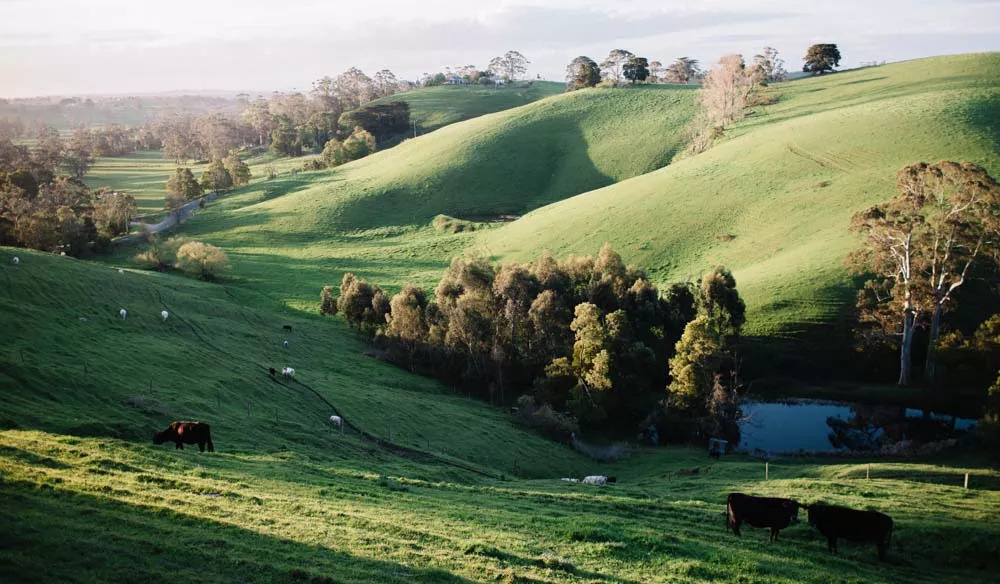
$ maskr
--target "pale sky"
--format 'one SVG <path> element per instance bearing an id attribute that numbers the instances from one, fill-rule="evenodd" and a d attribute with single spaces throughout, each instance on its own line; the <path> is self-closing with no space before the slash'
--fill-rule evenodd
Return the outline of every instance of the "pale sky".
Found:
<path id="1" fill-rule="evenodd" d="M 580 54 L 600 61 L 611 49 L 622 48 L 665 64 L 682 55 L 696 58 L 705 66 L 732 52 L 751 56 L 768 44 L 778 49 L 789 70 L 798 70 L 808 45 L 820 42 L 838 43 L 845 68 L 867 61 L 894 61 L 944 54 L 1000 50 L 1000 0 L 761 0 L 757 1 L 585 0 L 421 0 L 417 3 L 399 0 L 172 0 L 154 3 L 141 0 L 0 0 L 0 97 L 136 93 L 175 90 L 308 90 L 313 80 L 357 66 L 370 75 L 385 67 L 411 81 L 449 66 L 472 64 L 484 69 L 490 58 L 514 48 L 531 60 L 528 76 L 563 81 L 567 63 Z"/>

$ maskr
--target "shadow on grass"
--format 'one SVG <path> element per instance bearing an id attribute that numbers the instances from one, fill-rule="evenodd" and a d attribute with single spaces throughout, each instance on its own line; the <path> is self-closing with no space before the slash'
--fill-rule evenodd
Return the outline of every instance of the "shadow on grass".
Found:
<path id="1" fill-rule="evenodd" d="M 0 523 L 8 526 L 0 532 L 0 580 L 22 582 L 213 582 L 303 582 L 316 584 L 338 582 L 384 582 L 389 583 L 428 582 L 461 583 L 469 581 L 441 569 L 414 567 L 390 561 L 362 557 L 320 545 L 309 545 L 161 508 L 135 506 L 99 496 L 57 489 L 47 485 L 5 482 L 0 497 Z M 330 546 L 344 545 L 330 537 Z M 316 535 L 322 534 L 324 526 L 317 524 Z"/>

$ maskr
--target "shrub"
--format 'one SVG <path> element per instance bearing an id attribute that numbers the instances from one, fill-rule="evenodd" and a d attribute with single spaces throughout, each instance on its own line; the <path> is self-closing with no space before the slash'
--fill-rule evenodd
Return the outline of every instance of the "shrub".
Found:
<path id="1" fill-rule="evenodd" d="M 203 279 L 209 280 L 217 277 L 231 268 L 227 257 L 223 250 L 215 246 L 196 241 L 190 241 L 180 246 L 177 251 L 175 266 L 185 272 L 193 275 L 197 275 Z"/>
<path id="2" fill-rule="evenodd" d="M 324 286 L 321 292 L 321 303 L 320 310 L 321 314 L 332 316 L 338 313 L 337 300 L 333 293 L 333 287 L 328 285 L 329 286 Z"/>

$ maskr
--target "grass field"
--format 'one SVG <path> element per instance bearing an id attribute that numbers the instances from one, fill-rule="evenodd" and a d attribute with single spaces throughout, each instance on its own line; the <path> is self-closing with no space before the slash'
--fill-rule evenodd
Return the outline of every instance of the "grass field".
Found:
<path id="1" fill-rule="evenodd" d="M 383 103 L 405 101 L 410 105 L 411 122 L 415 123 L 417 134 L 422 135 L 450 124 L 480 116 L 521 106 L 552 95 L 556 95 L 565 91 L 565 84 L 545 81 L 535 81 L 527 88 L 509 87 L 498 89 L 467 85 L 441 86 L 425 88 L 381 98 L 373 103 Z"/>
<path id="2" fill-rule="evenodd" d="M 363 356 L 364 345 L 338 321 L 292 311 L 234 285 L 202 283 L 171 275 L 117 270 L 98 264 L 21 250 L 16 268 L 8 260 L 15 250 L 0 247 L 0 328 L 6 333 L 0 365 L 0 580 L 16 582 L 483 582 L 897 582 L 992 582 L 1000 565 L 1000 473 L 974 458 L 876 463 L 867 482 L 863 460 L 793 459 L 772 461 L 766 483 L 761 461 L 737 455 L 712 465 L 701 449 L 673 448 L 638 451 L 622 462 L 597 464 L 518 427 L 503 412 L 453 394 L 445 387 Z M 723 497 L 732 490 L 878 508 L 897 521 L 888 563 L 877 563 L 874 547 L 841 544 L 841 557 L 828 555 L 824 540 L 803 522 L 784 531 L 778 543 L 768 543 L 764 532 L 746 528 L 741 539 L 724 531 Z M 174 419 L 199 419 L 212 423 L 215 454 L 151 445 L 150 435 Z M 338 434 L 325 424 L 333 405 L 349 422 L 382 439 L 411 448 L 405 452 L 350 432 Z M 619 483 L 602 488 L 564 483 L 559 478 L 593 473 L 618 476 Z M 274 380 L 266 373 L 267 366 L 295 366 L 297 381 Z M 964 472 L 971 472 L 969 492 L 961 488 Z M 123 322 L 116 313 L 122 305 L 130 312 Z"/>

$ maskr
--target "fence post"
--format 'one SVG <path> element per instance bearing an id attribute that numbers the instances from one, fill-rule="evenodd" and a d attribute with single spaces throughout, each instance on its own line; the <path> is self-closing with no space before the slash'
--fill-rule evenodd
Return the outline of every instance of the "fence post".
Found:
<path id="1" fill-rule="evenodd" d="M 869 462 L 866 466 L 866 480 L 870 480 L 870 469 L 871 465 Z"/>
<path id="2" fill-rule="evenodd" d="M 967 472 L 965 473 L 964 482 L 964 489 L 968 490 L 969 477 L 969 473 Z"/>
<path id="3" fill-rule="evenodd" d="M 769 478 L 769 462 L 765 462 L 765 480 L 766 482 Z"/>

